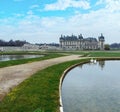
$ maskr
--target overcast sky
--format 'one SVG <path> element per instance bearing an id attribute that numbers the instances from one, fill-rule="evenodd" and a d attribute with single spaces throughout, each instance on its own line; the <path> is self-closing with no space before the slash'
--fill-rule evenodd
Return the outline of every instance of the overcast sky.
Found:
<path id="1" fill-rule="evenodd" d="M 83 34 L 83 38 L 92 37 L 98 38 L 98 35 L 99 37 L 102 32 L 105 38 L 106 42 L 106 43 L 110 43 L 119 42 L 120 44 L 120 0 L 0 0 L 0 39 L 7 40 L 7 41 L 11 39 L 16 40 L 25 40 L 32 43 L 53 43 L 51 42 L 59 43 L 59 38 L 61 34 L 66 35 L 72 35 L 72 34 L 76 35 Z"/>

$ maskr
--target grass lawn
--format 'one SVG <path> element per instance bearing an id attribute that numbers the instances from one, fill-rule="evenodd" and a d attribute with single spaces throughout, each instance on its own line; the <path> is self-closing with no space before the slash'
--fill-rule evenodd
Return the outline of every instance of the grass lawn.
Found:
<path id="1" fill-rule="evenodd" d="M 4 99 L 0 104 L 0 112 L 59 112 L 59 82 L 61 75 L 65 69 L 66 69 L 70 66 L 74 64 L 78 63 L 89 60 L 87 59 L 83 59 L 85 60 L 79 60 L 67 62 L 52 66 L 38 72 L 22 83 L 11 91 Z"/>
<path id="2" fill-rule="evenodd" d="M 90 52 L 87 54 L 91 57 L 120 57 L 120 51 L 97 51 L 93 52 Z"/>
<path id="3" fill-rule="evenodd" d="M 64 53 L 71 55 L 72 54 L 76 54 L 81 55 L 85 57 L 89 56 L 90 57 L 120 57 L 120 51 L 89 51 L 85 50 L 87 51 L 64 51 L 60 53 L 66 54 Z"/>

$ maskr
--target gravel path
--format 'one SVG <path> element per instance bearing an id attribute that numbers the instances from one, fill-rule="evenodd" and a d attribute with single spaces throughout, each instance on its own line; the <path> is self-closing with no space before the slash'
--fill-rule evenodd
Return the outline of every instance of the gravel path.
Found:
<path id="1" fill-rule="evenodd" d="M 53 65 L 67 61 L 73 60 L 80 59 L 80 56 L 78 55 L 70 55 L 72 56 L 67 56 L 51 59 L 41 61 L 37 62 L 29 63 L 30 64 L 25 64 L 13 66 L 2 68 L 0 68 L 0 102 L 4 97 L 11 89 L 12 88 L 16 86 L 21 83 L 21 82 L 29 77 L 35 73 L 39 70 L 41 70 L 49 66 Z"/>

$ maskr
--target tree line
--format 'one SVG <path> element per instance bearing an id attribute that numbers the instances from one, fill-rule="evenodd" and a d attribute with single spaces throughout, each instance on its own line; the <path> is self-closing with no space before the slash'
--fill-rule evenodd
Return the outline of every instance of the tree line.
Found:
<path id="1" fill-rule="evenodd" d="M 116 49 L 120 49 L 120 43 L 114 43 L 110 44 L 105 44 L 104 48 L 106 49 L 104 50 Z"/>
<path id="2" fill-rule="evenodd" d="M 20 47 L 29 42 L 24 41 L 26 40 L 23 41 L 19 40 L 14 40 L 16 41 L 12 40 L 6 41 L 0 39 L 0 46 L 13 46 Z"/>
<path id="3" fill-rule="evenodd" d="M 120 43 L 114 43 L 110 45 L 110 48 L 116 49 L 120 49 Z"/>

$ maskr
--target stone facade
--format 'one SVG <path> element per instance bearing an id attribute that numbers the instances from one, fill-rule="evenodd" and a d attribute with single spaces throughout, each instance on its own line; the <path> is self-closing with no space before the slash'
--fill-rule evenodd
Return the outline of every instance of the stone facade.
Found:
<path id="1" fill-rule="evenodd" d="M 104 43 L 105 39 L 103 35 L 101 34 L 100 38 L 99 36 L 97 41 L 97 39 L 92 37 L 84 38 L 83 37 L 82 34 L 78 35 L 78 37 L 74 35 L 70 36 L 62 36 L 62 34 L 59 40 L 60 40 L 60 47 L 64 50 L 104 50 Z"/>

